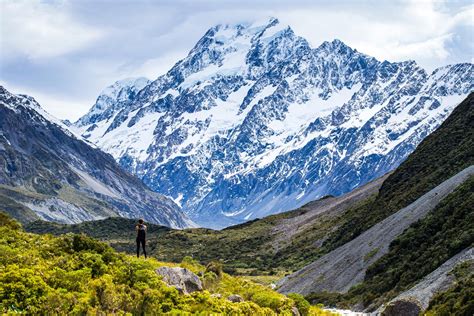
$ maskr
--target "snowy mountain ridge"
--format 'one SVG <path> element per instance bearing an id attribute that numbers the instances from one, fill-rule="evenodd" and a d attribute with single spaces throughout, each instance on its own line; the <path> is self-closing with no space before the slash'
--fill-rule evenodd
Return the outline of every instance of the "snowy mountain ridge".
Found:
<path id="1" fill-rule="evenodd" d="M 99 97 L 90 112 L 73 125 L 73 129 L 110 154 L 125 168 L 138 176 L 155 191 L 171 197 L 199 224 L 210 227 L 221 227 L 297 207 L 326 194 L 342 194 L 391 170 L 400 164 L 424 137 L 441 124 L 454 108 L 474 88 L 473 65 L 468 63 L 442 67 L 429 74 L 413 61 L 390 63 L 365 55 L 337 40 L 312 48 L 304 38 L 297 36 L 289 26 L 283 25 L 275 18 L 261 24 L 218 25 L 208 30 L 186 57 L 164 75 L 151 82 L 144 79 L 116 84 Z"/>

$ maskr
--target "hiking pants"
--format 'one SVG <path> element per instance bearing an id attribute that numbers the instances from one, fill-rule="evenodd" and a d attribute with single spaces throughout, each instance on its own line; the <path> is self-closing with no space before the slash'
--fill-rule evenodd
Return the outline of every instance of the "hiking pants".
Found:
<path id="1" fill-rule="evenodd" d="M 141 244 L 143 249 L 143 253 L 146 259 L 147 256 L 145 247 L 146 243 L 145 239 L 143 238 L 136 238 L 136 242 L 137 246 L 136 248 L 137 252 L 137 257 L 139 257 L 140 245 Z"/>

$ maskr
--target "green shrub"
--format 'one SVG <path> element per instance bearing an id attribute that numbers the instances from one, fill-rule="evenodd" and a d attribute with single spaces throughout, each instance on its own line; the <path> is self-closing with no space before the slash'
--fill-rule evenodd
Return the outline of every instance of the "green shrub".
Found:
<path id="1" fill-rule="evenodd" d="M 21 224 L 14 220 L 5 213 L 1 211 L 0 212 L 0 226 L 8 227 L 9 229 L 16 230 L 21 229 Z"/>
<path id="2" fill-rule="evenodd" d="M 299 311 L 302 316 L 305 316 L 309 314 L 310 309 L 311 305 L 310 304 L 302 295 L 295 293 L 292 293 L 288 294 L 288 297 L 295 301 L 295 304 Z"/>
<path id="3" fill-rule="evenodd" d="M 206 315 L 210 314 L 263 315 L 289 314 L 294 301 L 268 288 L 244 279 L 232 277 L 222 272 L 222 266 L 218 263 L 212 263 L 207 269 L 189 257 L 184 259 L 181 266 L 201 275 L 208 290 L 185 295 L 180 294 L 175 288 L 167 286 L 155 272 L 157 268 L 166 264 L 151 258 L 146 260 L 115 252 L 108 246 L 89 237 L 70 234 L 58 237 L 26 233 L 19 229 L 13 231 L 5 225 L 0 227 L 0 314 L 13 313 L 57 315 L 105 315 L 109 314 L 120 315 L 130 314 L 135 315 L 162 314 L 181 315 L 191 314 Z M 246 298 L 245 302 L 233 303 L 225 299 L 231 294 L 238 294 Z M 223 297 L 211 296 L 211 293 L 219 293 Z M 220 273 L 220 278 L 215 272 Z"/>
<path id="4" fill-rule="evenodd" d="M 0 300 L 5 312 L 10 310 L 15 311 L 19 310 L 34 314 L 39 312 L 45 301 L 45 297 L 48 291 L 48 286 L 44 281 L 41 275 L 35 270 L 21 267 L 15 264 L 6 267 L 0 274 Z"/>
<path id="5" fill-rule="evenodd" d="M 218 278 L 221 278 L 222 276 L 223 270 L 223 266 L 221 262 L 217 261 L 211 261 L 206 265 L 206 269 L 205 272 L 211 272 L 215 274 Z"/>
<path id="6" fill-rule="evenodd" d="M 435 294 L 431 300 L 427 311 L 427 315 L 454 315 L 469 316 L 474 315 L 474 261 L 470 260 L 458 265 L 453 271 L 452 273 L 455 277 L 455 283 L 444 292 Z"/>

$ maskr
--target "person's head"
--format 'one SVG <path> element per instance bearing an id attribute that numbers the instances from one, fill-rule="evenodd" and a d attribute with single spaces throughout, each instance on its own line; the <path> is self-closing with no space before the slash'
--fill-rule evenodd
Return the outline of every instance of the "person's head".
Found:
<path id="1" fill-rule="evenodd" d="M 144 220 L 143 219 L 139 219 L 138 222 L 139 224 L 143 224 L 144 222 Z"/>

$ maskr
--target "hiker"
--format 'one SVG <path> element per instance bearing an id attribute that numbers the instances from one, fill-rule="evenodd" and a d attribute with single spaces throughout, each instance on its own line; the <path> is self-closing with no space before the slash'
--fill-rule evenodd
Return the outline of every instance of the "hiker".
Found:
<path id="1" fill-rule="evenodd" d="M 146 249 L 145 250 L 146 240 L 146 235 L 147 227 L 148 226 L 144 225 L 144 221 L 143 219 L 139 219 L 137 224 L 135 228 L 137 232 L 136 242 L 137 246 L 137 259 L 139 256 L 140 244 L 142 245 L 144 257 L 147 258 Z"/>

